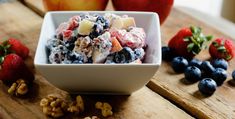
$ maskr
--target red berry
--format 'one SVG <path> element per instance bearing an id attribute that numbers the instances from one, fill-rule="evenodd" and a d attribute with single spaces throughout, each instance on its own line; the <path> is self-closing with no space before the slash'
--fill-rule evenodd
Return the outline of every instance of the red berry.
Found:
<path id="1" fill-rule="evenodd" d="M 5 56 L 3 61 L 1 65 L 0 74 L 0 79 L 7 82 L 13 82 L 20 78 L 22 78 L 26 80 L 26 81 L 30 81 L 30 82 L 34 80 L 34 75 L 27 67 L 24 62 L 22 58 L 16 54 L 9 54 Z"/>
<path id="2" fill-rule="evenodd" d="M 24 59 L 28 57 L 29 55 L 29 49 L 18 40 L 13 38 L 9 38 L 8 41 L 7 41 L 10 46 L 9 51 L 10 49 L 10 51 L 15 53 Z"/>
<path id="3" fill-rule="evenodd" d="M 209 50 L 211 57 L 216 58 L 214 59 L 221 58 L 222 58 L 228 61 L 232 59 L 234 57 L 235 53 L 235 46 L 232 40 L 224 38 L 218 38 L 214 40 L 210 45 Z"/>
<path id="4" fill-rule="evenodd" d="M 180 29 L 180 31 L 169 41 L 168 46 L 173 50 L 176 55 L 182 56 L 187 58 L 191 58 L 198 54 L 203 49 L 204 45 L 204 43 L 210 40 L 211 38 L 211 36 L 204 36 L 201 31 L 201 28 L 197 27 L 192 27 L 188 28 L 184 28 Z"/>

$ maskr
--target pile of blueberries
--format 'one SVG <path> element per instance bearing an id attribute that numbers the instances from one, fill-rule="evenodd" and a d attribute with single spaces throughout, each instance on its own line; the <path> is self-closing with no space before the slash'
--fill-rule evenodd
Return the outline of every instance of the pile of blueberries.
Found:
<path id="1" fill-rule="evenodd" d="M 198 87 L 200 92 L 203 94 L 207 95 L 211 95 L 216 91 L 216 87 L 219 86 L 221 86 L 226 79 L 227 79 L 227 75 L 228 75 L 226 70 L 228 69 L 228 63 L 226 60 L 222 59 L 216 59 L 210 62 L 211 61 L 202 61 L 198 59 L 194 59 L 188 60 L 183 57 L 179 56 L 175 56 L 175 55 L 168 46 L 163 46 L 162 49 L 162 60 L 169 61 L 171 61 L 171 63 L 173 70 L 177 73 L 184 73 L 185 77 L 186 80 L 193 83 L 199 81 Z M 232 74 L 233 79 L 235 80 L 235 69 Z"/>

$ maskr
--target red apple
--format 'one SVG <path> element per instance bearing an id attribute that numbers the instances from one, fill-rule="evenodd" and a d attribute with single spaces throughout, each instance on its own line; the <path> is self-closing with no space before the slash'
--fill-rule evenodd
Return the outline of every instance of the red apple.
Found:
<path id="1" fill-rule="evenodd" d="M 150 11 L 155 12 L 159 14 L 161 24 L 163 23 L 169 14 L 173 5 L 174 0 L 112 0 L 113 4 L 115 9 L 119 11 Z"/>
<path id="2" fill-rule="evenodd" d="M 92 11 L 97 10 L 105 10 L 106 6 L 108 2 L 108 0 L 43 0 L 44 7 L 47 11 L 60 10 L 88 10 Z"/>

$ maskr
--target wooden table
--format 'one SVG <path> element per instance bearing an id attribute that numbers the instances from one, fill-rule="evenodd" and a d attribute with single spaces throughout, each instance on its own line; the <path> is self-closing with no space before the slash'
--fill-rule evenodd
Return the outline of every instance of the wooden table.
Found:
<path id="1" fill-rule="evenodd" d="M 93 105 L 97 101 L 107 101 L 113 106 L 114 114 L 111 118 L 130 119 L 155 119 L 157 118 L 162 119 L 177 118 L 175 119 L 202 118 L 225 118 L 223 119 L 235 118 L 235 91 L 234 87 L 227 82 L 223 86 L 219 87 L 217 92 L 212 97 L 205 97 L 197 91 L 197 84 L 187 84 L 183 83 L 183 74 L 174 74 L 168 63 L 163 62 L 162 66 L 152 79 L 147 85 L 147 86 L 137 91 L 130 96 L 117 96 L 83 95 L 86 102 L 86 108 L 84 113 L 78 117 L 70 115 L 63 118 L 82 118 L 86 116 L 96 115 L 102 117 L 98 111 L 94 109 Z M 16 37 L 22 40 L 30 49 L 30 57 L 27 61 L 28 66 L 33 67 L 33 59 L 38 40 L 40 29 L 45 11 L 44 11 L 41 0 L 25 0 L 22 2 L 12 0 L 9 2 L 0 4 L 0 37 Z M 19 98 L 7 95 L 7 88 L 0 82 L 0 118 L 12 118 L 23 119 L 27 118 L 31 119 L 36 118 L 46 118 L 39 105 L 40 99 L 51 93 L 67 94 L 67 93 L 53 86 L 43 77 L 36 71 L 36 81 L 35 79 L 33 94 L 28 96 L 25 98 Z M 168 39 L 172 37 L 178 29 L 184 26 L 194 25 L 201 26 L 207 34 L 212 34 L 216 36 L 224 36 L 222 33 L 210 27 L 202 22 L 196 20 L 192 17 L 179 11 L 179 10 L 173 8 L 172 12 L 165 23 L 161 26 L 162 36 L 162 43 L 166 44 Z M 207 59 L 209 56 L 207 51 L 204 51 L 198 58 L 203 59 Z M 111 3 L 110 2 L 107 8 L 109 10 L 113 10 Z M 235 66 L 234 61 L 230 62 L 230 67 L 234 67 Z M 232 69 L 230 68 L 229 73 L 231 74 Z M 227 79 L 230 80 L 231 76 Z"/>

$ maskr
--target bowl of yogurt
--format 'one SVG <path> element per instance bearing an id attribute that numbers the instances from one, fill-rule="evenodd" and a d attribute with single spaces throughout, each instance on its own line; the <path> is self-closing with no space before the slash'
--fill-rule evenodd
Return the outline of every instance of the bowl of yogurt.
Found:
<path id="1" fill-rule="evenodd" d="M 36 68 L 50 83 L 63 90 L 73 93 L 90 93 L 113 94 L 130 94 L 144 86 L 155 74 L 161 64 L 161 43 L 159 17 L 156 13 L 150 12 L 129 12 L 107 11 L 83 11 L 69 12 L 49 12 L 45 15 L 37 48 L 34 63 Z"/>

